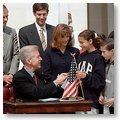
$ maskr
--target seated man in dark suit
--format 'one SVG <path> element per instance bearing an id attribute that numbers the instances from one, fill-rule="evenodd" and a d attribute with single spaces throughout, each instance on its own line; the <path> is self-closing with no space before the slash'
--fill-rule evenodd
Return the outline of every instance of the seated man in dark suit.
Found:
<path id="1" fill-rule="evenodd" d="M 13 78 L 13 86 L 15 99 L 20 99 L 24 101 L 35 101 L 41 98 L 47 98 L 52 97 L 56 98 L 57 97 L 61 97 L 63 93 L 63 89 L 59 87 L 58 86 L 63 83 L 63 82 L 66 78 L 67 77 L 67 73 L 63 73 L 59 75 L 58 75 L 57 79 L 52 82 L 48 83 L 45 82 L 43 76 L 36 72 L 35 71 L 41 67 L 41 62 L 42 58 L 41 58 L 38 50 L 38 46 L 34 45 L 30 45 L 28 46 L 24 46 L 20 51 L 19 56 L 21 60 L 24 65 L 24 67 L 15 74 Z"/>

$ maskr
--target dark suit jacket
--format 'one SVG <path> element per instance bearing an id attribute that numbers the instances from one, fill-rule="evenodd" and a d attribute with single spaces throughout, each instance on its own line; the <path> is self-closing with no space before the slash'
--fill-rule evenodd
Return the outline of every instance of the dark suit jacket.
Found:
<path id="1" fill-rule="evenodd" d="M 56 79 L 58 74 L 64 73 L 68 73 L 70 69 L 72 58 L 71 53 L 75 53 L 75 58 L 77 62 L 80 53 L 79 49 L 72 47 L 68 48 L 67 47 L 65 51 L 64 54 L 59 50 L 55 48 L 50 48 L 46 49 L 43 57 L 43 61 L 42 72 L 44 76 L 44 78 L 48 81 L 52 81 Z"/>
<path id="2" fill-rule="evenodd" d="M 43 50 L 41 42 L 37 29 L 35 25 L 35 23 L 24 27 L 19 30 L 19 38 L 20 48 L 27 45 L 37 45 L 39 47 L 39 51 L 42 57 L 43 53 Z M 48 43 L 47 45 L 48 47 L 52 38 L 52 34 L 54 27 L 54 26 L 47 24 L 46 23 L 47 37 L 47 43 Z"/>
<path id="3" fill-rule="evenodd" d="M 38 73 L 36 73 L 38 80 L 38 85 L 37 87 L 33 79 L 29 73 L 23 68 L 17 72 L 14 76 L 13 81 L 13 86 L 15 99 L 22 99 L 24 101 L 32 101 L 37 100 L 41 98 L 47 98 L 52 97 L 56 98 L 57 97 L 61 97 L 63 93 L 63 89 L 61 87 L 61 89 L 55 86 L 56 85 L 52 82 L 48 83 L 45 83 L 42 76 L 37 74 Z"/>

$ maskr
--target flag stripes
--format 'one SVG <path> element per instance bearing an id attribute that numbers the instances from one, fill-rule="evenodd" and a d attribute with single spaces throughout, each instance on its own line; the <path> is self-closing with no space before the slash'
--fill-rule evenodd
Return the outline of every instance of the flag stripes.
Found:
<path id="1" fill-rule="evenodd" d="M 71 66 L 68 74 L 67 82 L 65 86 L 64 91 L 62 98 L 69 97 L 76 97 L 78 94 L 78 90 L 79 80 L 76 79 L 77 64 L 76 61 L 75 56 L 75 52 L 73 55 L 71 52 L 71 56 L 73 57 L 71 62 Z"/>
<path id="2" fill-rule="evenodd" d="M 78 88 L 79 80 L 75 80 L 72 84 L 69 82 L 68 81 L 65 87 L 64 92 L 62 98 L 69 97 L 74 97 L 78 95 Z"/>

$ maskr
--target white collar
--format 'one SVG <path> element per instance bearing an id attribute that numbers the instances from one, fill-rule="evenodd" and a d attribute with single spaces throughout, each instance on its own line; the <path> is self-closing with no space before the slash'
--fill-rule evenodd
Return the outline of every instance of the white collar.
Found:
<path id="1" fill-rule="evenodd" d="M 35 24 L 38 32 L 40 29 L 40 27 L 37 23 L 36 21 Z M 43 27 L 46 32 L 46 23 Z"/>

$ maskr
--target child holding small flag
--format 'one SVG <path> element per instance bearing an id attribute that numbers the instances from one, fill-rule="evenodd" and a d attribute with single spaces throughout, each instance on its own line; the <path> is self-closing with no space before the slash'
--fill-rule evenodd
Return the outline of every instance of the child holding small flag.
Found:
<path id="1" fill-rule="evenodd" d="M 81 47 L 83 52 L 80 56 L 78 64 L 78 70 L 76 73 L 77 78 L 82 81 L 82 85 L 84 93 L 84 96 L 86 100 L 89 100 L 93 101 L 92 110 L 87 114 L 94 114 L 98 113 L 99 105 L 100 105 L 98 101 L 100 93 L 103 89 L 105 85 L 105 71 L 104 60 L 102 56 L 101 57 L 101 53 L 98 49 L 100 46 L 100 42 L 98 38 L 97 40 L 97 35 L 94 31 L 90 30 L 85 30 L 78 35 L 78 40 L 80 44 L 80 48 Z M 80 88 L 79 91 L 80 96 L 82 91 Z"/>

